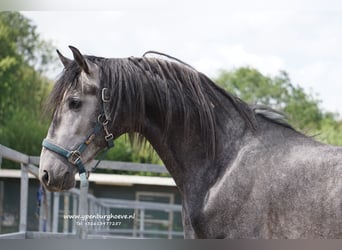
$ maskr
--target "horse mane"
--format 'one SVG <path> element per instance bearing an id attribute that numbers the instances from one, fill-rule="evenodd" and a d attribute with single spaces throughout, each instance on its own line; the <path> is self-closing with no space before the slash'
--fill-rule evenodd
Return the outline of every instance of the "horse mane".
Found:
<path id="1" fill-rule="evenodd" d="M 229 112 L 228 107 L 224 106 L 223 97 L 228 100 L 252 131 L 257 131 L 257 123 L 255 115 L 259 114 L 270 120 L 288 127 L 289 125 L 273 115 L 278 113 L 273 110 L 254 106 L 250 106 L 237 97 L 224 90 L 205 75 L 197 71 L 189 65 L 175 58 L 162 53 L 152 51 L 144 53 L 161 55 L 168 60 L 151 57 L 135 57 L 114 59 L 91 56 L 85 56 L 90 61 L 98 65 L 100 69 L 100 76 L 101 88 L 105 87 L 110 89 L 111 98 L 110 102 L 110 117 L 114 124 L 123 105 L 127 111 L 127 116 L 131 121 L 135 121 L 133 128 L 137 133 L 131 133 L 130 138 L 139 142 L 145 142 L 141 134 L 146 113 L 146 97 L 145 88 L 151 90 L 150 96 L 154 97 L 157 113 L 164 117 L 162 123 L 163 135 L 166 139 L 171 123 L 173 110 L 177 110 L 181 114 L 184 125 L 184 136 L 188 135 L 192 125 L 193 114 L 197 115 L 203 143 L 207 148 L 206 152 L 209 157 L 215 157 L 216 130 L 217 124 L 223 114 L 222 112 L 218 114 L 214 109 L 218 107 L 225 111 Z M 81 70 L 77 63 L 73 62 L 64 69 L 62 74 L 56 83 L 50 95 L 48 107 L 54 111 L 62 101 L 65 91 L 79 87 L 79 77 Z"/>
<path id="2" fill-rule="evenodd" d="M 252 130 L 256 130 L 256 123 L 254 115 L 249 106 L 238 98 L 230 94 L 218 86 L 205 75 L 195 70 L 190 66 L 177 59 L 171 57 L 172 60 L 165 60 L 152 57 L 143 57 L 139 58 L 132 57 L 120 59 L 110 59 L 92 60 L 100 66 L 101 72 L 101 83 L 105 83 L 110 88 L 111 96 L 111 102 L 112 111 L 110 115 L 113 121 L 115 121 L 123 104 L 128 111 L 127 116 L 133 118 L 130 120 L 135 121 L 134 130 L 138 132 L 138 141 L 142 139 L 139 135 L 141 135 L 143 122 L 146 112 L 146 102 L 147 98 L 145 91 L 148 88 L 152 92 L 147 94 L 153 97 L 155 102 L 153 107 L 157 115 L 163 116 L 163 135 L 166 139 L 169 130 L 174 109 L 181 115 L 184 126 L 184 136 L 187 136 L 193 125 L 191 123 L 193 114 L 196 114 L 201 132 L 201 137 L 207 148 L 207 154 L 212 157 L 215 155 L 216 133 L 216 127 L 221 115 L 214 111 L 215 107 L 220 107 L 224 110 L 228 111 L 228 107 L 224 106 L 222 100 L 222 96 L 230 100 L 233 106 L 246 122 Z"/>
<path id="3" fill-rule="evenodd" d="M 69 91 L 71 89 L 77 88 L 79 83 L 78 79 L 81 72 L 81 68 L 77 66 L 76 62 L 71 62 L 69 66 L 63 69 L 63 72 L 62 72 L 54 85 L 52 90 L 49 96 L 47 103 L 45 107 L 45 112 L 54 114 L 57 108 L 60 104 L 62 101 L 65 92 Z"/>
<path id="4" fill-rule="evenodd" d="M 254 105 L 250 105 L 251 108 L 256 115 L 259 115 L 272 122 L 285 127 L 295 130 L 289 123 L 287 119 L 286 114 L 280 111 L 271 108 L 271 107 L 264 105 L 260 104 L 256 104 Z"/>

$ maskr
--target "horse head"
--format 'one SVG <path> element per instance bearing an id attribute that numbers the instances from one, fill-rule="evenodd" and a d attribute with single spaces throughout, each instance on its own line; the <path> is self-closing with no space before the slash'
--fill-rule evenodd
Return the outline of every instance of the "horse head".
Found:
<path id="1" fill-rule="evenodd" d="M 58 191 L 70 189 L 75 186 L 75 174 L 78 172 L 83 173 L 87 171 L 84 165 L 93 159 L 98 152 L 106 146 L 106 141 L 104 138 L 109 136 L 113 139 L 107 127 L 108 122 L 104 113 L 102 112 L 100 83 L 99 76 L 99 67 L 80 53 L 78 49 L 70 46 L 75 60 L 72 60 L 65 57 L 57 50 L 59 57 L 64 66 L 64 70 L 61 76 L 55 85 L 50 98 L 50 104 L 53 110 L 53 118 L 46 137 L 43 142 L 43 148 L 41 153 L 39 175 L 41 182 L 51 191 Z"/>

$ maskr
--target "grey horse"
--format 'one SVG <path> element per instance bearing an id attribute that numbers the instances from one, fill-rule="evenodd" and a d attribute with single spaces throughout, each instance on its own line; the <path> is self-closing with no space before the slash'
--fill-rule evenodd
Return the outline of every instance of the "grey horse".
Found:
<path id="1" fill-rule="evenodd" d="M 295 130 L 283 120 L 279 113 L 267 107 L 249 105 L 219 87 L 205 75 L 176 59 L 164 59 L 152 57 L 106 58 L 82 55 L 78 49 L 70 46 L 74 59 L 68 59 L 58 52 L 65 69 L 55 85 L 50 97 L 50 106 L 53 111 L 53 118 L 41 153 L 40 179 L 47 189 L 54 191 L 67 190 L 75 185 L 75 175 L 81 168 L 75 165 L 76 160 L 81 160 L 89 171 L 88 163 L 106 146 L 108 137 L 116 138 L 126 132 L 139 142 L 145 139 L 151 143 L 175 181 L 182 198 L 184 231 L 187 238 L 342 238 L 342 148 L 323 144 Z M 54 145 L 72 154 L 77 159 L 70 161 L 47 146 Z M 87 147 L 78 152 L 75 148 L 85 143 L 86 137 Z M 99 122 L 106 125 L 92 133 Z"/>

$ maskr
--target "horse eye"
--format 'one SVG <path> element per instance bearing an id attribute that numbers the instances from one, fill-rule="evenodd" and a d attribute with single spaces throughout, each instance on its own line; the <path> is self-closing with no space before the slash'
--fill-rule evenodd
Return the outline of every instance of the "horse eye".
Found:
<path id="1" fill-rule="evenodd" d="M 71 99 L 69 102 L 69 107 L 71 110 L 75 110 L 79 109 L 82 105 L 82 104 L 81 100 L 77 99 Z"/>

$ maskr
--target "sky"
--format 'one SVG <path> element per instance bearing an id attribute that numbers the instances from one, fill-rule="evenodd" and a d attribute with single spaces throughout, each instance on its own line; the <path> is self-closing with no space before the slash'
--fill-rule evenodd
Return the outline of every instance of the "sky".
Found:
<path id="1" fill-rule="evenodd" d="M 67 45 L 72 45 L 78 48 L 84 54 L 108 57 L 117 57 L 140 56 L 146 51 L 153 50 L 163 52 L 178 58 L 194 67 L 198 70 L 211 77 L 216 77 L 221 70 L 232 70 L 242 66 L 250 66 L 269 76 L 276 76 L 281 69 L 286 71 L 295 85 L 302 86 L 306 91 L 315 95 L 322 101 L 321 107 L 327 111 L 342 113 L 342 9 L 338 1 L 306 1 L 298 1 L 294 8 L 290 7 L 284 8 L 261 8 L 255 5 L 249 8 L 240 3 L 239 6 L 229 5 L 230 1 L 221 1 L 211 8 L 204 4 L 191 8 L 191 3 L 187 2 L 186 6 L 180 6 L 184 2 L 175 0 L 177 6 L 163 7 L 151 4 L 147 6 L 111 8 L 107 11 L 101 10 L 73 10 L 23 11 L 24 15 L 32 20 L 43 39 L 52 41 L 53 45 L 69 58 L 72 54 Z M 55 78 L 62 69 L 62 65 L 57 71 L 52 72 L 50 76 Z"/>

